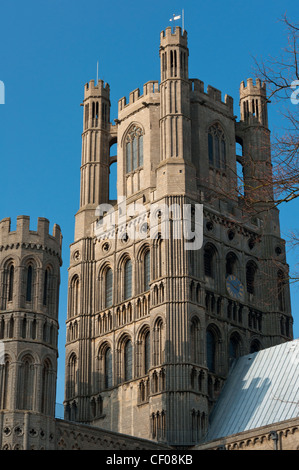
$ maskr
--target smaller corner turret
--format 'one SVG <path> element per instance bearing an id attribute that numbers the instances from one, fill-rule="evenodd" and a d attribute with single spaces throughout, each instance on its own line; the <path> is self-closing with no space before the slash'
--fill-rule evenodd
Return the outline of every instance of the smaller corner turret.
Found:
<path id="1" fill-rule="evenodd" d="M 262 127 L 268 128 L 267 98 L 266 91 L 266 84 L 261 82 L 261 81 L 258 77 L 254 85 L 252 78 L 248 78 L 246 85 L 243 80 L 240 85 L 240 105 L 241 121 L 242 121 L 250 125 L 258 124 L 264 126 Z"/>
<path id="2" fill-rule="evenodd" d="M 107 128 L 109 124 L 110 120 L 110 88 L 108 83 L 106 83 L 102 80 L 98 80 L 98 82 L 95 86 L 95 80 L 90 80 L 89 83 L 86 83 L 84 89 L 84 99 L 83 103 L 84 109 L 84 131 L 90 128 Z"/>

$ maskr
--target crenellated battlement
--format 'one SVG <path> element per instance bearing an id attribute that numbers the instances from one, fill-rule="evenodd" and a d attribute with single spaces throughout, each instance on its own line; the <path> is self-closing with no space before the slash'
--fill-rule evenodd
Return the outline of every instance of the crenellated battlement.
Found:
<path id="1" fill-rule="evenodd" d="M 210 85 L 207 86 L 207 91 L 205 92 L 204 86 L 204 82 L 198 79 L 190 79 L 191 95 L 191 99 L 197 97 L 203 100 L 210 100 L 220 104 L 226 107 L 229 111 L 233 112 L 233 98 L 225 93 L 224 101 L 222 101 L 222 95 L 221 91 Z"/>
<path id="2" fill-rule="evenodd" d="M 98 82 L 96 86 L 95 84 L 95 80 L 91 79 L 88 84 L 87 82 L 84 87 L 84 99 L 90 98 L 94 97 L 95 98 L 103 97 L 107 99 L 109 99 L 110 95 L 110 87 L 108 83 L 106 83 L 102 80 L 98 80 Z"/>
<path id="3" fill-rule="evenodd" d="M 46 247 L 61 256 L 62 236 L 60 226 L 56 224 L 54 225 L 52 234 L 49 233 L 49 219 L 38 217 L 37 230 L 35 231 L 30 230 L 30 217 L 22 215 L 17 217 L 16 226 L 16 230 L 11 231 L 11 218 L 5 218 L 0 221 L 0 247 L 13 246 L 25 244 L 42 247 Z"/>
<path id="4" fill-rule="evenodd" d="M 184 29 L 183 34 L 181 27 L 177 26 L 176 26 L 174 31 L 173 32 L 172 27 L 167 27 L 164 32 L 163 30 L 160 34 L 160 43 L 162 48 L 168 45 L 173 45 L 171 46 L 178 45 L 185 46 L 187 49 L 187 33 Z"/>
<path id="5" fill-rule="evenodd" d="M 142 99 L 145 100 L 145 98 L 149 98 L 153 95 L 158 95 L 158 97 L 160 92 L 159 87 L 159 82 L 157 81 L 149 81 L 144 84 L 143 89 L 143 93 L 144 94 L 140 95 L 140 90 L 138 87 L 129 94 L 129 100 L 128 104 L 127 101 L 126 97 L 121 98 L 118 103 L 118 108 L 119 112 L 131 105 Z"/>
<path id="6" fill-rule="evenodd" d="M 246 83 L 246 85 L 244 81 L 241 82 L 240 87 L 240 98 L 243 98 L 250 95 L 261 95 L 265 97 L 266 99 L 266 84 L 263 82 L 258 78 L 256 79 L 256 83 L 254 84 L 252 78 L 248 78 Z"/>

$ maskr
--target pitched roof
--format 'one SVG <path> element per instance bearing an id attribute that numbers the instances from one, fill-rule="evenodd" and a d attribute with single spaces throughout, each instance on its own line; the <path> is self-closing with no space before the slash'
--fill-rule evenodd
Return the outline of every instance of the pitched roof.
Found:
<path id="1" fill-rule="evenodd" d="M 205 438 L 205 442 L 293 418 L 299 417 L 299 339 L 288 342 L 241 357 L 235 361 L 210 418 L 210 427 Z"/>

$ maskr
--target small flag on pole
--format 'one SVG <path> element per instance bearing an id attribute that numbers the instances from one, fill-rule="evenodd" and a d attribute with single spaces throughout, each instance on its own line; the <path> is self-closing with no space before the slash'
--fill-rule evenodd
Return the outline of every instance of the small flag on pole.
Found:
<path id="1" fill-rule="evenodd" d="M 173 15 L 173 19 L 172 17 L 169 21 L 175 21 L 181 18 L 181 15 L 175 15 L 177 16 Z"/>

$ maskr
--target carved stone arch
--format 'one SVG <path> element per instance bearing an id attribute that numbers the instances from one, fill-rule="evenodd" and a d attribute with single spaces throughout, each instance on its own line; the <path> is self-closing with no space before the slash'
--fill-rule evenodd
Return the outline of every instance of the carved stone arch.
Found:
<path id="1" fill-rule="evenodd" d="M 264 349 L 264 347 L 260 337 L 256 336 L 252 336 L 250 339 L 248 346 L 249 354 L 251 354 L 259 351 L 263 349 Z"/>
<path id="2" fill-rule="evenodd" d="M 32 253 L 28 254 L 27 254 L 21 258 L 20 263 L 21 266 L 26 267 L 30 264 L 31 264 L 36 268 L 42 268 L 43 266 L 43 264 L 39 256 L 36 255 Z"/>
<path id="3" fill-rule="evenodd" d="M 143 323 L 137 331 L 136 336 L 135 352 L 136 368 L 136 376 L 142 376 L 148 373 L 150 367 L 151 359 L 150 361 L 151 353 L 150 348 L 151 342 L 150 340 L 151 336 L 150 327 L 149 323 Z"/>
<path id="4" fill-rule="evenodd" d="M 104 260 L 97 269 L 96 278 L 98 281 L 101 280 L 106 270 L 110 268 L 113 270 L 113 267 L 110 261 L 108 260 Z"/>
<path id="5" fill-rule="evenodd" d="M 229 248 L 229 249 L 226 250 L 225 255 L 225 270 L 226 276 L 232 274 L 239 278 L 241 273 L 240 267 L 241 265 L 239 254 L 238 254 L 233 250 Z"/>
<path id="6" fill-rule="evenodd" d="M 138 261 L 142 260 L 143 257 L 147 251 L 150 251 L 151 247 L 150 243 L 147 241 L 145 241 L 139 246 L 135 257 L 136 257 L 137 262 Z"/>
<path id="7" fill-rule="evenodd" d="M 207 325 L 206 332 L 206 351 L 207 365 L 210 372 L 215 372 L 220 370 L 221 368 L 222 338 L 221 331 L 217 325 L 213 322 Z"/>
<path id="8" fill-rule="evenodd" d="M 102 358 L 108 348 L 110 348 L 112 352 L 112 345 L 108 339 L 104 339 L 99 345 L 98 344 L 96 357 L 99 361 Z"/>
<path id="9" fill-rule="evenodd" d="M 150 282 L 152 279 L 152 269 L 153 259 L 152 261 L 153 254 L 151 249 L 151 245 L 147 242 L 143 242 L 139 247 L 136 256 L 136 262 L 137 276 L 136 283 L 138 283 L 137 288 L 137 293 L 142 293 L 149 290 L 150 286 Z"/>
<path id="10" fill-rule="evenodd" d="M 79 273 L 75 272 L 70 276 L 68 290 L 69 288 L 68 305 L 68 312 L 70 317 L 75 316 L 79 313 L 80 307 L 80 299 L 81 281 L 81 277 Z"/>
<path id="11" fill-rule="evenodd" d="M 117 342 L 117 379 L 118 383 L 125 381 L 131 380 L 133 378 L 134 364 L 134 342 L 131 333 L 127 331 L 123 331 L 119 336 Z"/>
<path id="12" fill-rule="evenodd" d="M 230 146 L 230 142 L 228 138 L 228 134 L 223 123 L 218 120 L 209 124 L 206 129 L 207 143 L 208 153 L 208 158 L 209 166 L 219 171 L 225 171 L 227 167 L 228 155 L 228 150 Z"/>
<path id="13" fill-rule="evenodd" d="M 213 242 L 209 241 L 207 241 L 204 245 L 202 250 L 204 259 L 204 272 L 205 276 L 207 276 L 215 280 L 218 278 L 219 265 L 218 267 L 220 257 L 219 256 L 219 252 L 216 246 Z"/>
<path id="14" fill-rule="evenodd" d="M 136 332 L 136 341 L 139 342 L 142 338 L 143 335 L 148 331 L 150 331 L 150 326 L 148 322 L 143 322 L 138 328 Z"/>
<path id="15" fill-rule="evenodd" d="M 51 370 L 55 370 L 53 363 L 53 359 L 47 354 L 49 353 L 46 353 L 42 355 L 40 359 L 40 363 L 42 364 L 47 363 L 49 366 Z"/>
<path id="16" fill-rule="evenodd" d="M 0 269 L 6 269 L 9 264 L 14 263 L 15 266 L 18 266 L 20 263 L 20 256 L 19 256 L 14 253 L 11 253 L 9 254 L 1 260 L 0 267 Z"/>
<path id="17" fill-rule="evenodd" d="M 113 298 L 114 270 L 113 266 L 109 260 L 105 260 L 101 264 L 97 270 L 96 277 L 96 283 L 97 281 L 95 300 L 98 310 L 103 310 L 103 309 L 111 307 L 113 303 Z M 107 274 L 110 269 L 111 271 L 111 275 L 107 286 Z"/>
<path id="18" fill-rule="evenodd" d="M 138 121 L 132 121 L 124 132 L 120 142 L 121 148 L 124 148 L 127 136 L 134 128 L 139 128 L 141 131 L 143 136 L 144 134 L 145 136 L 145 129 L 143 125 L 143 124 Z"/>
<path id="19" fill-rule="evenodd" d="M 131 256 L 129 252 L 125 252 L 120 255 L 116 263 L 116 273 L 117 279 L 114 280 L 117 282 L 118 287 L 117 292 L 117 297 L 116 304 L 126 300 L 130 299 L 134 294 L 134 268 L 135 270 L 133 257 Z M 131 280 L 126 276 L 130 275 L 126 271 L 127 262 L 131 262 L 130 272 Z"/>
<path id="20" fill-rule="evenodd" d="M 230 333 L 228 339 L 227 350 L 229 367 L 233 361 L 234 360 L 241 356 L 245 354 L 244 348 L 244 344 L 243 339 L 239 331 L 235 328 L 230 331 Z"/>
<path id="21" fill-rule="evenodd" d="M 219 126 L 219 127 L 222 131 L 224 133 L 225 139 L 229 146 L 231 143 L 231 139 L 229 138 L 229 134 L 230 135 L 225 122 L 220 119 L 215 119 L 208 123 L 205 127 L 205 131 L 206 135 L 207 135 L 210 129 L 215 126 Z"/>
<path id="22" fill-rule="evenodd" d="M 22 363 L 27 357 L 31 359 L 33 364 L 41 364 L 41 359 L 37 353 L 32 350 L 28 348 L 22 351 L 21 351 L 17 357 L 17 362 Z"/>

